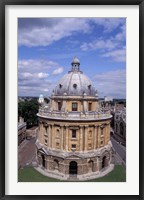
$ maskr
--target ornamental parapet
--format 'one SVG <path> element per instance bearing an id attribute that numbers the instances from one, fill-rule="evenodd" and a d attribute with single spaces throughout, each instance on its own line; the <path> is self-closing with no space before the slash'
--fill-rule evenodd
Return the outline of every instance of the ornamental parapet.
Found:
<path id="1" fill-rule="evenodd" d="M 59 119 L 76 120 L 94 120 L 99 119 L 97 120 L 104 119 L 108 119 L 112 117 L 112 116 L 109 111 L 105 112 L 106 113 L 98 112 L 79 112 L 75 111 L 71 112 L 55 111 L 52 111 L 44 109 L 39 109 L 39 113 L 37 115 L 40 117 L 42 117 L 54 119 Z"/>

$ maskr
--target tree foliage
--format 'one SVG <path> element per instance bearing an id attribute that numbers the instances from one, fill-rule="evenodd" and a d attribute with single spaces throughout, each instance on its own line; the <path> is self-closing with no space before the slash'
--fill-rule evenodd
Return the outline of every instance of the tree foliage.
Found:
<path id="1" fill-rule="evenodd" d="M 18 117 L 23 117 L 25 122 L 27 123 L 27 128 L 29 128 L 38 124 L 38 116 L 37 118 L 38 108 L 39 106 L 36 98 L 32 98 L 34 99 L 28 100 L 30 101 L 26 100 L 18 103 Z"/>

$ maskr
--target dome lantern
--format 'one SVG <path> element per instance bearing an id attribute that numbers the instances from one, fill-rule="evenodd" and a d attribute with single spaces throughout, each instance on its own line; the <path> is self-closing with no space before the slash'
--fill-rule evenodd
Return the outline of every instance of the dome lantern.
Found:
<path id="1" fill-rule="evenodd" d="M 72 71 L 79 71 L 80 70 L 79 65 L 80 67 L 80 62 L 78 58 L 77 57 L 73 57 L 75 58 L 73 59 L 71 64 L 72 66 Z"/>

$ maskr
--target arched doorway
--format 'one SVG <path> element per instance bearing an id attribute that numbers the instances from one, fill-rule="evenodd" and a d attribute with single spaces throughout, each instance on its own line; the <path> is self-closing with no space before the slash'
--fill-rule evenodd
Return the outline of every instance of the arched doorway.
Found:
<path id="1" fill-rule="evenodd" d="M 91 159 L 88 163 L 88 168 L 89 172 L 93 172 L 93 166 L 94 164 L 92 160 Z"/>
<path id="2" fill-rule="evenodd" d="M 76 175 L 77 173 L 77 162 L 73 161 L 71 161 L 69 165 L 69 174 L 72 175 Z"/>
<path id="3" fill-rule="evenodd" d="M 102 168 L 103 168 L 107 166 L 107 159 L 105 155 L 102 160 Z"/>
<path id="4" fill-rule="evenodd" d="M 42 165 L 45 169 L 45 156 L 43 155 L 41 155 L 42 161 Z"/>

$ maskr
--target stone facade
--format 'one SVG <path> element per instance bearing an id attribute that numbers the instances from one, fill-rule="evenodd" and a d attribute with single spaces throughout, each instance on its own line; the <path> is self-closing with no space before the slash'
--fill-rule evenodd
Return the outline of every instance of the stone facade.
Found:
<path id="1" fill-rule="evenodd" d="M 36 142 L 37 150 L 37 155 L 38 165 L 44 170 L 67 178 L 74 175 L 78 177 L 85 175 L 86 179 L 90 174 L 96 174 L 107 169 L 110 165 L 112 155 L 110 137 L 110 128 L 111 116 L 109 111 L 103 112 L 99 105 L 98 94 L 90 80 L 83 75 L 79 68 L 80 63 L 79 63 L 78 59 L 72 61 L 72 69 L 65 78 L 60 81 L 52 94 L 49 104 L 46 104 L 41 97 L 39 113 L 38 112 L 39 123 L 38 138 Z"/>
<path id="2" fill-rule="evenodd" d="M 126 146 L 126 108 L 123 107 L 122 109 L 118 110 L 115 111 L 114 118 L 114 135 L 115 139 L 121 143 Z"/>

